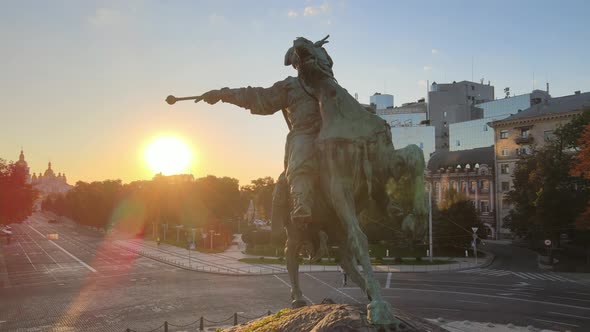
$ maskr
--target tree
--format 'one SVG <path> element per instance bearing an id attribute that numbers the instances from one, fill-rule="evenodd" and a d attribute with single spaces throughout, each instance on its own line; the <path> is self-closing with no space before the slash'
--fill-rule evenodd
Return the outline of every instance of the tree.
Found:
<path id="1" fill-rule="evenodd" d="M 272 203 L 272 196 L 274 189 L 276 183 L 272 177 L 265 177 L 252 180 L 250 185 L 243 186 L 241 189 L 242 202 L 244 210 L 246 209 L 250 201 L 253 200 L 259 217 L 263 219 L 267 219 L 271 217 Z"/>
<path id="2" fill-rule="evenodd" d="M 441 202 L 438 206 L 434 206 L 433 213 L 433 234 L 434 244 L 439 247 L 469 247 L 472 240 L 472 227 L 478 227 L 478 236 L 483 236 L 484 232 L 483 226 L 477 215 L 477 211 L 471 201 L 468 200 L 464 193 L 460 193 L 452 188 L 444 192 Z"/>
<path id="3" fill-rule="evenodd" d="M 557 129 L 553 138 L 540 148 L 534 149 L 531 155 L 522 156 L 517 164 L 514 175 L 514 186 L 507 196 L 514 205 L 507 221 L 507 226 L 515 233 L 520 236 L 525 236 L 534 241 L 549 238 L 559 245 L 560 234 L 567 233 L 574 236 L 574 223 L 586 205 L 589 195 L 588 181 L 571 172 L 577 159 L 576 154 L 580 147 L 578 138 L 590 120 L 590 113 L 586 112 L 576 117 L 569 123 Z"/>
<path id="4" fill-rule="evenodd" d="M 26 176 L 26 170 L 18 165 L 12 163 L 8 163 L 4 160 L 0 158 L 0 224 L 6 224 L 23 221 L 32 214 L 34 203 L 37 197 L 37 193 L 27 181 Z"/>
<path id="5" fill-rule="evenodd" d="M 580 150 L 575 159 L 574 166 L 571 171 L 571 175 L 582 177 L 590 181 L 590 122 L 584 128 L 582 135 L 578 138 L 578 143 Z M 590 201 L 589 199 L 585 212 L 580 215 L 577 220 L 576 227 L 579 230 L 590 231 Z"/>

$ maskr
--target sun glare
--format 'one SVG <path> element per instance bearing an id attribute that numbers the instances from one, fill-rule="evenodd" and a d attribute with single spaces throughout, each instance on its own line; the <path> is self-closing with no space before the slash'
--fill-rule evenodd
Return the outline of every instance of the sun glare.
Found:
<path id="1" fill-rule="evenodd" d="M 150 168 L 156 173 L 161 173 L 165 175 L 169 175 L 185 173 L 189 171 L 189 167 L 192 159 L 192 154 L 188 145 L 178 138 L 170 136 L 166 136 L 162 137 L 158 137 L 148 144 L 144 153 L 145 160 Z"/>

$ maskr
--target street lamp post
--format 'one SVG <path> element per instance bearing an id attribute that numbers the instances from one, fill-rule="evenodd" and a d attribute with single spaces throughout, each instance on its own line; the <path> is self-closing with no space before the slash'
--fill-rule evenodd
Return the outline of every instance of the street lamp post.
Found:
<path id="1" fill-rule="evenodd" d="M 183 229 L 183 225 L 176 225 L 175 228 L 176 226 L 177 234 L 177 240 L 175 241 L 179 242 L 179 232 L 182 227 Z"/>
<path id="2" fill-rule="evenodd" d="M 167 222 L 166 224 L 163 224 L 164 228 L 164 242 L 166 239 L 166 235 L 168 226 Z"/>
<path id="3" fill-rule="evenodd" d="M 195 237 L 197 229 L 195 228 L 191 228 L 192 234 L 192 242 L 195 243 L 196 243 L 196 241 Z"/>
<path id="4" fill-rule="evenodd" d="M 475 258 L 475 264 L 479 263 L 478 262 L 477 244 L 477 239 L 478 237 L 476 231 L 477 233 L 478 228 L 476 227 L 472 227 L 473 235 L 472 234 L 473 240 L 473 246 Z"/>
<path id="5" fill-rule="evenodd" d="M 210 230 L 209 233 L 210 231 L 210 237 L 211 251 L 213 248 L 213 240 L 214 230 Z"/>
<path id="6" fill-rule="evenodd" d="M 433 247 L 432 226 L 432 184 L 430 184 L 428 193 L 429 209 L 429 257 L 431 263 L 433 260 Z"/>

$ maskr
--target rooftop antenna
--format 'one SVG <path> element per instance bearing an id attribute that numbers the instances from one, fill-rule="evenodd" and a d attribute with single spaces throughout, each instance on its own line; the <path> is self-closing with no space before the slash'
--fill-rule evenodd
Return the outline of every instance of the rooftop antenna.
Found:
<path id="1" fill-rule="evenodd" d="M 533 81 L 532 79 L 533 90 L 535 90 L 535 75 L 533 71 Z"/>
<path id="2" fill-rule="evenodd" d="M 471 76 L 471 80 L 473 83 L 474 79 L 474 56 L 472 56 Z"/>

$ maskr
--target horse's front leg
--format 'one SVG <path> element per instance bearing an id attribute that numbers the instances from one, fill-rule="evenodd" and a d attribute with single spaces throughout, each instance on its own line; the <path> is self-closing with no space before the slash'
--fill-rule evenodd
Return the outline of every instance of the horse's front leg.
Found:
<path id="1" fill-rule="evenodd" d="M 299 308 L 307 305 L 307 302 L 304 300 L 302 292 L 299 285 L 299 249 L 301 245 L 300 235 L 298 236 L 299 231 L 294 229 L 293 226 L 287 229 L 287 241 L 285 249 L 285 255 L 287 263 L 287 268 L 291 283 L 291 290 L 292 308 Z"/>

